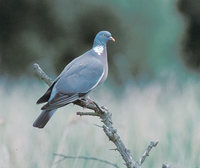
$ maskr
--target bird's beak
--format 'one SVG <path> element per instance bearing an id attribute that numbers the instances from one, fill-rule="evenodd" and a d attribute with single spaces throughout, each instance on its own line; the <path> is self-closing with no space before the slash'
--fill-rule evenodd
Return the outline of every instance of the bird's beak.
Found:
<path id="1" fill-rule="evenodd" d="M 108 40 L 113 40 L 111 41 L 115 42 L 115 40 L 112 36 L 108 38 L 110 39 Z"/>

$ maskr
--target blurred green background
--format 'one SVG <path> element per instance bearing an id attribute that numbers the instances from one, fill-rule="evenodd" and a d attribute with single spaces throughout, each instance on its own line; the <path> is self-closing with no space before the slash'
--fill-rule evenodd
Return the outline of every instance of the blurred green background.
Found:
<path id="1" fill-rule="evenodd" d="M 53 156 L 54 151 L 69 155 L 97 156 L 103 159 L 107 159 L 123 167 L 123 162 L 117 152 L 107 150 L 113 147 L 100 129 L 92 125 L 99 122 L 97 119 L 85 117 L 81 118 L 74 114 L 82 109 L 72 105 L 59 110 L 44 130 L 39 130 L 32 127 L 32 123 L 40 111 L 40 107 L 35 105 L 36 101 L 48 87 L 33 75 L 31 65 L 36 62 L 54 79 L 70 61 L 91 48 L 93 40 L 97 32 L 101 30 L 109 30 L 117 42 L 108 44 L 109 76 L 104 86 L 98 89 L 92 94 L 92 98 L 109 108 L 113 115 L 115 125 L 125 143 L 132 151 L 135 159 L 139 157 L 150 140 L 160 139 L 160 143 L 145 162 L 144 167 L 161 167 L 163 162 L 167 162 L 177 167 L 198 167 L 200 163 L 200 103 L 200 82 L 199 78 L 200 66 L 200 1 L 180 0 L 88 0 L 83 1 L 77 0 L 38 1 L 30 0 L 0 0 L 0 7 L 0 133 L 0 168 L 14 167 L 19 168 L 67 167 L 71 168 L 82 167 L 110 167 L 99 163 L 91 161 L 69 160 L 59 163 L 55 163 L 58 159 Z"/>
<path id="2" fill-rule="evenodd" d="M 185 0 L 178 2 L 174 0 L 164 0 L 160 1 L 156 0 L 149 1 L 145 0 L 140 1 L 138 0 L 93 1 L 89 0 L 83 1 L 71 1 L 61 0 L 55 1 L 11 0 L 7 1 L 3 0 L 0 3 L 0 74 L 19 78 L 19 75 L 29 75 L 30 71 L 30 66 L 33 62 L 37 62 L 48 71 L 58 74 L 69 61 L 91 48 L 94 37 L 97 32 L 101 30 L 109 30 L 116 39 L 116 44 L 109 44 L 108 48 L 110 67 L 110 76 L 109 80 L 114 81 L 115 84 L 123 84 L 132 79 L 136 80 L 142 78 L 147 80 L 151 80 L 163 75 L 163 72 L 169 71 L 176 74 L 181 78 L 186 75 L 188 70 L 184 65 L 198 72 L 200 62 L 198 45 L 200 35 L 199 30 L 198 8 L 199 3 L 195 2 L 188 2 Z M 195 5 L 197 8 L 195 13 Z"/>

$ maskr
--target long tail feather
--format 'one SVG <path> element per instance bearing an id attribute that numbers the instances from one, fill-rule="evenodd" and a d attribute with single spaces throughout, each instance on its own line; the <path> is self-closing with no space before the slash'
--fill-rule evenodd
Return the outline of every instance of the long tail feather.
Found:
<path id="1" fill-rule="evenodd" d="M 54 113 L 55 113 L 56 109 L 52 110 L 43 110 L 36 120 L 34 121 L 33 125 L 34 127 L 43 128 L 47 123 Z"/>

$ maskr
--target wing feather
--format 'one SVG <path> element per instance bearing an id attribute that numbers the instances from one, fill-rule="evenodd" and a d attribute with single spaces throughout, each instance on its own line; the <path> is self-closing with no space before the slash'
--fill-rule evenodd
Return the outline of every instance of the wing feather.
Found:
<path id="1" fill-rule="evenodd" d="M 43 106 L 41 109 L 44 110 L 51 110 L 59 108 L 64 106 L 75 101 L 79 99 L 79 95 L 77 94 L 71 95 L 61 94 L 57 93 L 59 94 L 56 94 L 54 98 Z"/>

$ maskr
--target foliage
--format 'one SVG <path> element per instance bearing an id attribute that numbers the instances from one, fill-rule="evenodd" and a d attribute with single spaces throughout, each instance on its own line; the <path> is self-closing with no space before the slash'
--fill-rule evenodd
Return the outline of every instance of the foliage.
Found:
<path id="1" fill-rule="evenodd" d="M 185 18 L 185 19 L 188 23 L 185 35 L 184 43 L 183 48 L 185 52 L 186 53 L 182 56 L 185 61 L 186 65 L 187 65 L 192 69 L 197 71 L 198 73 L 200 70 L 200 51 L 199 47 L 200 41 L 200 9 L 199 11 L 200 4 L 198 0 L 194 1 L 186 0 L 179 0 L 179 7 L 180 11 L 184 14 Z"/>
<path id="2" fill-rule="evenodd" d="M 160 76 L 162 72 L 171 69 L 181 74 L 186 71 L 180 60 L 180 42 L 182 33 L 184 30 L 184 25 L 176 7 L 175 0 L 163 1 L 134 0 L 130 1 L 113 0 L 93 1 L 89 0 L 83 1 L 67 1 L 61 0 L 55 1 L 38 1 L 28 0 L 11 1 L 1 0 L 0 5 L 0 60 L 1 74 L 8 74 L 13 76 L 27 72 L 30 64 L 36 61 L 40 62 L 41 66 L 50 72 L 54 71 L 58 74 L 69 61 L 91 48 L 93 39 L 96 33 L 100 30 L 105 29 L 111 31 L 116 40 L 116 44 L 108 44 L 109 61 L 110 69 L 110 79 L 116 83 L 120 84 L 129 81 L 133 78 L 138 79 L 142 78 L 148 80 Z"/>
<path id="3" fill-rule="evenodd" d="M 161 167 L 163 162 L 170 163 L 176 167 L 197 167 L 200 163 L 199 148 L 200 135 L 199 132 L 200 127 L 199 118 L 199 82 L 191 81 L 180 87 L 173 78 L 164 85 L 157 81 L 145 87 L 135 86 L 129 87 L 118 99 L 106 88 L 98 90 L 95 94 L 95 99 L 98 103 L 106 106 L 113 114 L 113 119 L 120 135 L 125 144 L 132 152 L 134 158 L 139 158 L 150 141 L 159 139 L 158 145 L 144 163 L 144 167 Z M 26 168 L 36 168 L 49 167 L 60 168 L 69 167 L 73 168 L 80 167 L 84 168 L 89 167 L 106 167 L 101 163 L 90 161 L 70 160 L 66 160 L 58 164 L 54 164 L 54 158 L 53 153 L 60 153 L 73 156 L 91 156 L 117 163 L 119 167 L 123 167 L 123 163 L 119 154 L 111 149 L 114 147 L 108 140 L 101 129 L 93 124 L 101 125 L 98 119 L 93 117 L 79 117 L 74 113 L 84 110 L 79 107 L 72 105 L 59 109 L 55 115 L 45 128 L 41 130 L 32 127 L 32 123 L 40 111 L 40 106 L 36 106 L 35 102 L 45 88 L 41 88 L 40 84 L 32 83 L 27 86 L 17 85 L 11 89 L 5 90 L 3 85 L 1 85 L 0 92 L 0 104 L 1 108 L 0 113 L 0 157 L 0 165 L 5 164 L 5 167 Z"/>

